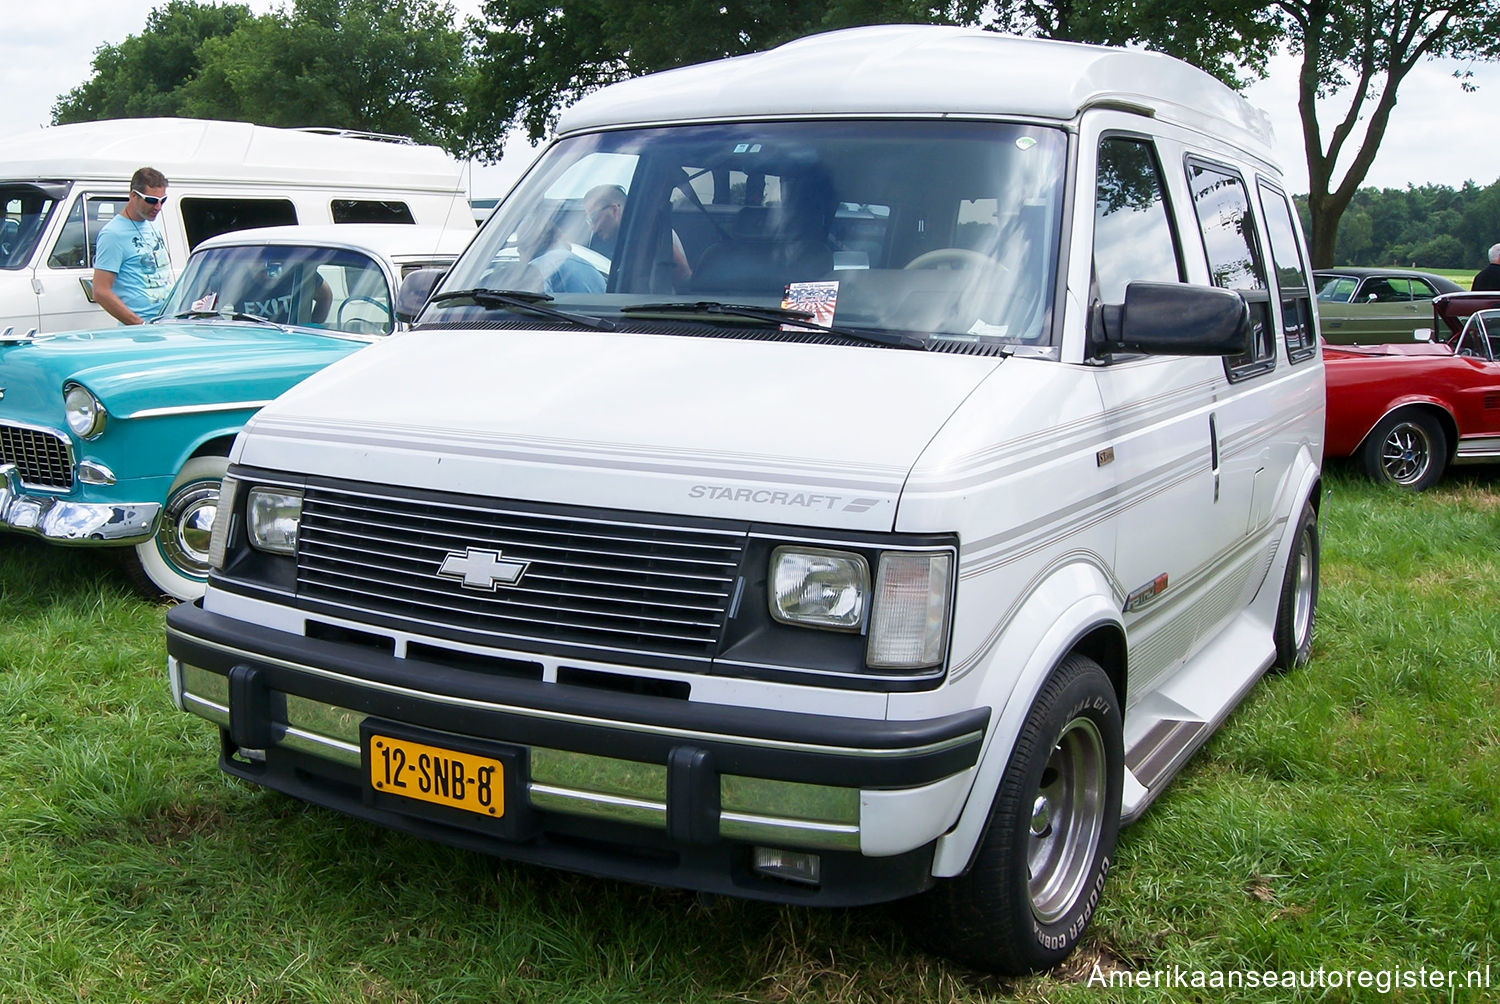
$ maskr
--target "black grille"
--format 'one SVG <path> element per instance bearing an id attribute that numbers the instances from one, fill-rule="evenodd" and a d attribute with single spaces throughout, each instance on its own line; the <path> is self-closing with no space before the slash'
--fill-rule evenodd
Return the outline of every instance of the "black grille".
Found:
<path id="1" fill-rule="evenodd" d="M 70 441 L 56 433 L 17 426 L 0 424 L 0 463 L 15 464 L 21 484 L 30 487 L 66 490 L 73 486 L 73 467 Z"/>
<path id="2" fill-rule="evenodd" d="M 641 654 L 707 659 L 716 651 L 746 543 L 745 530 L 626 522 L 599 513 L 547 512 L 460 497 L 436 499 L 390 495 L 377 490 L 310 486 L 305 493 L 298 545 L 298 592 L 305 602 L 334 605 L 342 615 L 357 619 L 403 623 L 429 634 L 479 636 L 516 643 L 558 643 L 597 650 L 598 656 Z M 518 582 L 464 586 L 459 568 L 438 574 L 451 555 L 453 565 L 478 566 L 480 581 L 526 564 Z M 479 552 L 498 552 L 497 560 Z"/>

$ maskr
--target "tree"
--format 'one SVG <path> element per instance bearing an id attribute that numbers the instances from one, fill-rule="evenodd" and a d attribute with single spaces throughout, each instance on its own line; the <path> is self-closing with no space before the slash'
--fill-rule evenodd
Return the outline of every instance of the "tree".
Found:
<path id="1" fill-rule="evenodd" d="M 229 36 L 205 42 L 203 70 L 184 91 L 183 110 L 189 115 L 236 119 L 278 126 L 325 126 L 397 134 L 454 148 L 459 142 L 456 132 L 461 86 L 466 70 L 463 36 L 454 26 L 452 7 L 427 0 L 298 0 L 293 10 L 250 20 Z"/>
<path id="2" fill-rule="evenodd" d="M 1368 173 L 1386 133 L 1400 84 L 1423 59 L 1439 56 L 1486 60 L 1500 55 L 1500 4 L 1493 0 L 1477 0 L 1458 8 L 1436 0 L 1363 0 L 1339 3 L 1328 0 L 1277 0 L 1293 50 L 1301 55 L 1298 102 L 1309 176 L 1308 202 L 1312 264 L 1321 268 L 1333 263 L 1340 218 Z M 1316 105 L 1318 99 L 1346 89 L 1350 96 L 1344 115 L 1325 136 Z M 1335 166 L 1347 149 L 1352 155 L 1343 178 L 1334 179 Z"/>
<path id="3" fill-rule="evenodd" d="M 273 126 L 322 126 L 399 134 L 457 149 L 461 90 L 468 66 L 462 33 L 454 26 L 451 6 L 431 0 L 298 0 L 292 9 L 254 17 L 244 5 L 221 7 L 184 0 L 172 0 L 148 16 L 143 32 L 97 51 L 92 78 L 58 100 L 52 119 L 59 123 L 105 118 L 174 115 L 244 121 Z"/>
<path id="4" fill-rule="evenodd" d="M 103 45 L 94 53 L 92 78 L 60 97 L 53 108 L 53 122 L 57 124 L 112 118 L 143 117 L 180 114 L 184 87 L 196 77 L 202 67 L 204 42 L 228 36 L 252 18 L 248 8 L 241 4 L 221 6 L 200 5 L 189 0 L 173 0 L 149 14 L 141 34 L 129 36 L 117 46 Z"/>
<path id="5" fill-rule="evenodd" d="M 654 71 L 761 50 L 811 33 L 862 24 L 917 22 L 971 24 L 978 20 L 988 5 L 982 0 L 950 0 L 936 5 L 905 0 L 842 0 L 778 3 L 761 0 L 686 0 L 666 5 L 653 0 L 571 0 L 563 5 L 551 0 L 485 0 L 482 21 L 470 20 L 469 27 L 476 37 L 475 63 L 464 128 L 472 155 L 499 158 L 508 131 L 522 127 L 533 141 L 546 135 L 560 110 L 586 93 L 613 82 Z"/>

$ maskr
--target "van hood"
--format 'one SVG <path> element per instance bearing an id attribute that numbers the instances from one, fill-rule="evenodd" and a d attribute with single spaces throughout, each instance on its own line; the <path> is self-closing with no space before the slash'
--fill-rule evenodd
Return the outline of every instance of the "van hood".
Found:
<path id="1" fill-rule="evenodd" d="M 1000 359 L 858 346 L 790 343 L 738 338 L 561 331 L 428 331 L 401 334 L 314 375 L 256 415 L 238 441 L 235 460 L 258 468 L 497 498 L 792 524 L 889 531 L 906 476 L 936 431 Z"/>
<path id="2" fill-rule="evenodd" d="M 34 340 L 0 346 L 0 385 L 6 389 L 0 404 L 0 418 L 17 407 L 59 401 L 64 384 L 77 382 L 90 390 L 113 416 L 124 419 L 143 409 L 217 404 L 227 400 L 269 400 L 296 380 L 367 344 L 364 340 L 248 322 L 196 321 L 161 323 L 43 336 Z"/>

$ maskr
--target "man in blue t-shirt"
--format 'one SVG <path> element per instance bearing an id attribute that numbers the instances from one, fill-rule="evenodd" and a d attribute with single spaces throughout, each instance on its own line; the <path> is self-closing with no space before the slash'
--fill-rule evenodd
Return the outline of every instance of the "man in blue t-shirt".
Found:
<path id="1" fill-rule="evenodd" d="M 126 325 L 140 324 L 155 317 L 160 311 L 171 280 L 165 241 L 154 222 L 166 200 L 167 179 L 161 172 L 144 166 L 135 172 L 131 180 L 131 193 L 125 207 L 100 230 L 96 245 L 93 289 L 95 302 L 114 318 Z"/>

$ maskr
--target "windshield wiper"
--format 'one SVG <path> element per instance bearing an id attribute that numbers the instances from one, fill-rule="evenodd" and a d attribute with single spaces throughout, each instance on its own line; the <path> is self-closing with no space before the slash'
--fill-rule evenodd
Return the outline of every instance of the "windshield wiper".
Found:
<path id="1" fill-rule="evenodd" d="M 189 319 L 224 318 L 232 320 L 254 322 L 286 330 L 286 326 L 263 316 L 239 311 L 227 312 L 212 310 L 191 310 L 181 312 L 168 316 L 158 316 L 154 321 Z"/>
<path id="2" fill-rule="evenodd" d="M 926 349 L 926 342 L 918 337 L 903 333 L 851 328 L 824 324 L 811 320 L 815 315 L 810 312 L 786 308 L 726 303 L 715 301 L 683 301 L 636 304 L 620 308 L 622 314 L 682 314 L 755 320 L 778 326 L 788 324 L 800 329 L 811 330 L 884 346 L 917 349 Z"/>
<path id="3" fill-rule="evenodd" d="M 450 300 L 469 299 L 484 305 L 493 304 L 517 311 L 598 330 L 614 330 L 615 325 L 607 319 L 557 309 L 543 305 L 554 300 L 550 295 L 527 290 L 475 288 L 441 293 L 431 298 L 430 302 L 437 303 Z"/>

